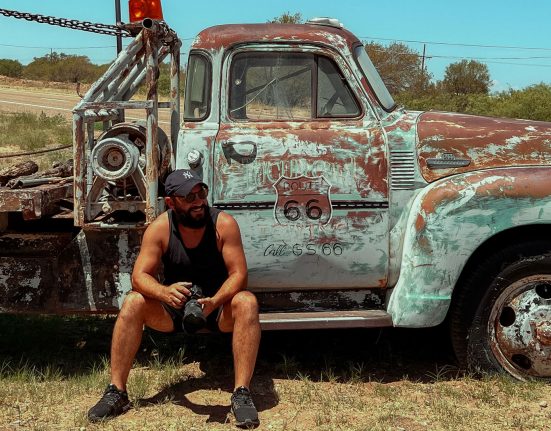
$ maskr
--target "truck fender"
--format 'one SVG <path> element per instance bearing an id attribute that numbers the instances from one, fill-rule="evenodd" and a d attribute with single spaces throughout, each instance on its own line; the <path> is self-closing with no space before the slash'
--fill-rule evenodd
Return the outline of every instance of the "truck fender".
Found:
<path id="1" fill-rule="evenodd" d="M 410 210 L 405 229 L 400 273 L 397 284 L 390 294 L 387 310 L 391 315 L 395 326 L 408 327 L 427 327 L 439 325 L 445 318 L 451 302 L 452 292 L 469 258 L 481 244 L 498 233 L 515 227 L 551 223 L 551 167 L 511 167 L 472 172 L 448 177 L 432 183 L 420 192 L 414 200 Z"/>

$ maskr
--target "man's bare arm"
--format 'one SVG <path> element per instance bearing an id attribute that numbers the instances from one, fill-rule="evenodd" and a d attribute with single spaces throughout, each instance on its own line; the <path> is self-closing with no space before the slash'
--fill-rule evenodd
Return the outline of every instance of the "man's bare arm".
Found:
<path id="1" fill-rule="evenodd" d="M 189 293 L 187 288 L 192 284 L 188 283 L 177 283 L 167 286 L 160 283 L 157 278 L 163 252 L 162 238 L 167 234 L 167 228 L 165 220 L 161 220 L 162 215 L 159 219 L 152 223 L 146 230 L 143 237 L 140 252 L 135 263 L 132 275 L 132 285 L 134 290 L 147 297 L 166 303 L 175 308 L 180 308 L 185 302 Z"/>

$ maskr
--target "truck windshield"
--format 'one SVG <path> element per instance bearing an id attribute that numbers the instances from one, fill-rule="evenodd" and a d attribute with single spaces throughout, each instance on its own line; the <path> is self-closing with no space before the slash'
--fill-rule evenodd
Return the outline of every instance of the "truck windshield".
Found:
<path id="1" fill-rule="evenodd" d="M 364 46 L 360 45 L 355 48 L 354 53 L 357 60 L 363 71 L 363 72 L 383 109 L 390 111 L 394 108 L 396 104 L 372 62 L 366 52 Z"/>
<path id="2" fill-rule="evenodd" d="M 184 119 L 190 121 L 196 121 L 205 119 L 209 111 L 209 99 L 211 83 L 210 63 L 204 55 L 191 53 L 189 59 L 187 73 L 184 106 Z"/>

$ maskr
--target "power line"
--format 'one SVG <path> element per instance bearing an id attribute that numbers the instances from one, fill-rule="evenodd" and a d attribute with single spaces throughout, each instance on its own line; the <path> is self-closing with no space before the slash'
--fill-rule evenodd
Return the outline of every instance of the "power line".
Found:
<path id="1" fill-rule="evenodd" d="M 457 59 L 461 59 L 484 60 L 522 60 L 543 59 L 551 59 L 551 56 L 542 56 L 520 57 L 471 57 L 459 56 L 437 55 L 431 55 L 430 58 L 438 58 Z"/>
<path id="2" fill-rule="evenodd" d="M 423 55 L 411 52 L 393 52 L 391 53 L 385 50 L 379 49 L 374 49 L 375 52 L 388 53 L 389 55 L 408 56 L 415 56 L 420 58 L 424 57 L 429 58 L 463 59 L 480 60 L 520 60 L 543 59 L 551 59 L 551 56 L 539 56 L 517 57 L 480 57 L 462 56 L 440 55 Z"/>
<path id="3" fill-rule="evenodd" d="M 543 67 L 547 68 L 551 67 L 551 65 L 547 64 L 548 65 L 543 64 L 539 64 L 521 63 L 508 62 L 488 61 L 482 61 L 482 63 L 498 64 L 509 65 L 520 66 L 524 66 L 531 67 L 529 66 L 538 67 Z"/>
<path id="4" fill-rule="evenodd" d="M 527 50 L 536 50 L 551 51 L 551 48 L 537 47 L 523 47 L 517 46 L 495 45 L 473 44 L 460 43 L 442 42 L 431 41 L 413 40 L 408 40 L 388 38 L 381 38 L 369 36 L 361 36 L 360 39 L 367 39 L 388 41 L 399 42 L 411 43 L 428 44 L 438 45 L 455 46 L 472 47 L 487 48 L 510 49 Z"/>

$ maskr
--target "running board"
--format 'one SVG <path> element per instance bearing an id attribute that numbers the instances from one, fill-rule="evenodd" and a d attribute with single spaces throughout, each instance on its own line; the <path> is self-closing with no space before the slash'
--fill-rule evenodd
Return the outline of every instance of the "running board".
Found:
<path id="1" fill-rule="evenodd" d="M 288 330 L 311 329 L 346 328 L 365 328 L 388 327 L 393 325 L 391 315 L 382 310 L 349 310 L 347 311 L 329 311 L 266 313 L 260 313 L 260 321 L 262 330 Z"/>

